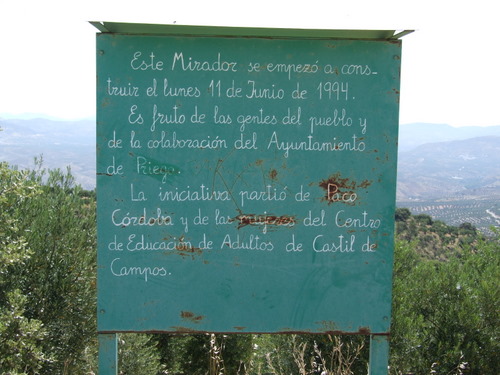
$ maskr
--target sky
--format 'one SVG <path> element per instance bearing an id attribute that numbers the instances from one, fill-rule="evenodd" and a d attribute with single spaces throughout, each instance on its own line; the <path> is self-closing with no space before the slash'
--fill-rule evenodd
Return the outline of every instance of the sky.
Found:
<path id="1" fill-rule="evenodd" d="M 97 21 L 164 24 L 312 29 L 349 29 L 416 30 L 403 38 L 400 110 L 400 124 L 419 122 L 448 124 L 454 126 L 485 126 L 500 125 L 500 58 L 498 18 L 498 7 L 495 0 L 458 1 L 454 0 L 317 0 L 295 1 L 252 0 L 245 2 L 234 0 L 185 0 L 181 1 L 139 0 L 0 0 L 0 117 L 32 113 L 63 119 L 75 119 L 95 117 L 95 35 L 98 31 L 87 21 Z"/>

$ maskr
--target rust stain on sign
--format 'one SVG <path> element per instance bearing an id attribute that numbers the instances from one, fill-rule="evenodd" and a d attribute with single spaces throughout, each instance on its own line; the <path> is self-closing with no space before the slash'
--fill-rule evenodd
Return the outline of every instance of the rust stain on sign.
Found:
<path id="1" fill-rule="evenodd" d="M 317 322 L 321 327 L 321 332 L 323 332 L 327 334 L 338 335 L 346 335 L 344 334 L 353 335 L 370 335 L 371 331 L 369 327 L 358 327 L 357 331 L 345 331 L 339 330 L 336 326 L 335 322 L 331 321 L 320 321 L 322 322 Z"/>
<path id="2" fill-rule="evenodd" d="M 203 321 L 204 316 L 200 315 L 197 315 L 192 312 L 188 311 L 181 311 L 181 315 L 180 313 L 182 319 L 190 321 L 194 323 L 199 323 L 202 319 Z"/>
<path id="3" fill-rule="evenodd" d="M 232 220 L 239 221 L 238 228 L 239 229 L 248 225 L 255 226 L 263 226 L 266 231 L 268 226 L 277 226 L 291 227 L 295 225 L 296 221 L 294 216 L 285 215 L 279 216 L 271 215 L 263 214 L 265 215 L 247 214 L 242 214 L 237 216 Z"/>
<path id="4" fill-rule="evenodd" d="M 183 333 L 196 333 L 201 332 L 187 327 L 175 326 L 170 327 L 176 332 Z M 159 331 L 159 333 L 163 333 L 165 331 Z"/>
<path id="5" fill-rule="evenodd" d="M 178 254 L 184 257 L 189 255 L 193 260 L 195 255 L 200 255 L 203 253 L 202 249 L 193 246 L 191 242 L 186 240 L 185 239 L 184 235 L 181 235 L 178 239 L 175 248 L 178 252 Z"/>
<path id="6" fill-rule="evenodd" d="M 355 205 L 358 198 L 357 190 L 362 189 L 366 189 L 371 185 L 372 181 L 364 180 L 360 183 L 341 176 L 339 172 L 326 179 L 322 180 L 319 184 L 320 187 L 325 190 L 325 197 L 321 200 L 329 202 L 327 203 L 329 204 L 338 202 L 350 205 Z"/>

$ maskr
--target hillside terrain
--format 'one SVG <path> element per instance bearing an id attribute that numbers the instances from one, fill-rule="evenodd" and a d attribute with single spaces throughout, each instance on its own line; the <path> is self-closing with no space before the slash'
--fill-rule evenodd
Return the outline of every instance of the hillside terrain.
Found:
<path id="1" fill-rule="evenodd" d="M 443 124 L 414 123 L 400 126 L 399 139 L 397 202 L 398 207 L 409 207 L 414 214 L 424 213 L 452 225 L 458 225 L 464 222 L 469 222 L 486 231 L 491 225 L 500 226 L 500 126 L 486 127 L 468 127 L 456 128 Z M 34 158 L 43 155 L 44 167 L 65 169 L 68 165 L 79 184 L 90 190 L 95 188 L 95 120 L 91 119 L 76 121 L 59 121 L 39 118 L 27 119 L 0 119 L 0 160 L 22 168 L 34 168 Z"/>
<path id="2" fill-rule="evenodd" d="M 480 127 L 476 126 L 454 127 L 444 124 L 422 123 L 413 123 L 409 124 L 404 124 L 400 125 L 399 140 L 399 152 L 409 151 L 421 145 L 431 143 L 455 141 L 487 136 L 500 136 L 500 126 Z"/>
<path id="3" fill-rule="evenodd" d="M 445 261 L 470 247 L 474 249 L 482 238 L 482 234 L 477 230 L 475 226 L 469 223 L 465 223 L 455 226 L 449 225 L 440 220 L 436 220 L 427 214 L 412 214 L 409 208 L 397 208 L 395 213 L 396 233 L 396 239 L 411 242 L 415 248 L 416 252 L 422 257 L 429 260 Z"/>
<path id="4" fill-rule="evenodd" d="M 451 225 L 458 226 L 467 221 L 486 233 L 490 233 L 490 226 L 500 226 L 500 126 L 488 127 L 472 127 L 454 128 L 447 125 L 427 124 L 410 124 L 400 126 L 400 136 L 398 168 L 397 206 L 409 208 L 413 214 L 425 214 Z"/>
<path id="5" fill-rule="evenodd" d="M 398 171 L 398 201 L 406 201 L 428 199 L 449 199 L 447 200 L 481 197 L 489 197 L 500 194 L 500 136 L 487 136 L 461 140 L 423 144 L 409 151 L 399 152 Z"/>
<path id="6" fill-rule="evenodd" d="M 87 189 L 93 189 L 95 185 L 95 120 L 65 121 L 58 121 L 40 118 L 28 119 L 0 119 L 0 128 L 4 131 L 0 131 L 0 161 L 5 161 L 22 169 L 34 167 L 34 158 L 43 156 L 44 166 L 48 168 L 59 168 L 64 169 L 69 165 L 78 183 Z"/>

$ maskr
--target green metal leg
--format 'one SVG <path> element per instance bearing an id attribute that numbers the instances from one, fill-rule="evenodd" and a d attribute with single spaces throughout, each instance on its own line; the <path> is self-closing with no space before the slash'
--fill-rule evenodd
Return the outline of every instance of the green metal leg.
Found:
<path id="1" fill-rule="evenodd" d="M 368 375 L 388 375 L 389 351 L 389 337 L 386 335 L 370 335 L 370 343 L 369 364 Z"/>
<path id="2" fill-rule="evenodd" d="M 113 334 L 98 334 L 99 348 L 99 365 L 98 363 L 99 370 L 98 375 L 118 375 L 118 344 L 117 333 Z"/>

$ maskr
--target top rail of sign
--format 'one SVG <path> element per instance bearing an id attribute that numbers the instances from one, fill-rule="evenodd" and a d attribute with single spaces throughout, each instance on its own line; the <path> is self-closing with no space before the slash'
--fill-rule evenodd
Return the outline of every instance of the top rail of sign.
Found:
<path id="1" fill-rule="evenodd" d="M 307 39 L 343 39 L 366 40 L 396 40 L 414 31 L 412 30 L 394 30 L 328 29 L 301 29 L 279 28 L 259 28 L 237 27 L 205 26 L 176 25 L 129 23 L 92 21 L 90 23 L 102 33 L 145 35 L 199 36 L 220 37 L 241 37 Z"/>

